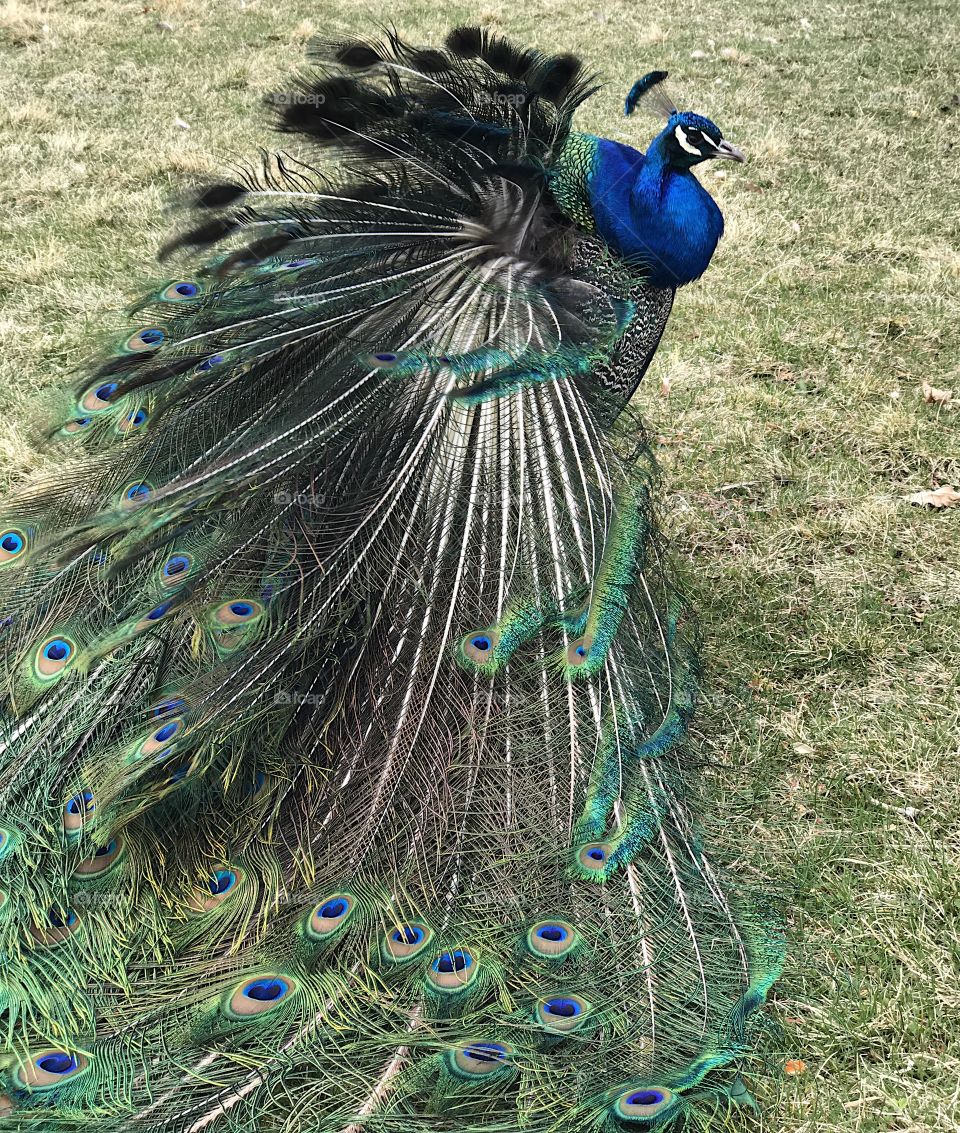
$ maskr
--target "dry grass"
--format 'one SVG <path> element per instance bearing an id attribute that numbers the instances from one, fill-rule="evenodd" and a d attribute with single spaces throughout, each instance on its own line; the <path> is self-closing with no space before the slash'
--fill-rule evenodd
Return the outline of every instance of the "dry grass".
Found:
<path id="1" fill-rule="evenodd" d="M 903 494 L 960 480 L 960 411 L 922 403 L 921 382 L 960 390 L 957 225 L 959 94 L 956 9 L 925 0 L 901 6 L 863 0 L 814 8 L 789 0 L 713 0 L 645 15 L 621 0 L 591 9 L 554 0 L 434 8 L 409 0 L 325 9 L 314 0 L 95 0 L 0 2 L 2 153 L 0 195 L 0 365 L 3 405 L 0 456 L 8 473 L 28 462 L 38 388 L 55 384 L 87 353 L 111 311 L 148 281 L 163 226 L 162 206 L 184 177 L 252 152 L 266 137 L 258 97 L 284 80 L 314 27 L 359 26 L 387 16 L 412 37 L 434 41 L 448 24 L 478 17 L 518 37 L 577 50 L 602 69 L 610 85 L 583 110 L 583 127 L 642 145 L 650 126 L 619 116 L 620 97 L 635 77 L 656 65 L 673 71 L 675 98 L 714 117 L 753 157 L 747 167 L 704 172 L 730 221 L 728 235 L 706 280 L 684 292 L 641 401 L 660 444 L 677 552 L 705 623 L 712 690 L 699 724 L 718 782 L 717 824 L 746 875 L 763 870 L 790 898 L 793 946 L 774 1009 L 784 1028 L 773 1059 L 803 1058 L 807 1073 L 757 1087 L 772 1098 L 759 1125 L 772 1133 L 959 1131 L 958 846 L 960 712 L 958 708 L 960 513 L 912 510 Z"/>

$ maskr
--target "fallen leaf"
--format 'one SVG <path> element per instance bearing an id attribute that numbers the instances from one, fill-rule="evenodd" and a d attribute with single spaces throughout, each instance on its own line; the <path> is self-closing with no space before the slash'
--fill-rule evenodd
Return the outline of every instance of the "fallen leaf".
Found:
<path id="1" fill-rule="evenodd" d="M 804 756 L 813 754 L 815 749 L 807 744 L 798 743 L 793 746 L 793 750 L 796 754 Z"/>
<path id="2" fill-rule="evenodd" d="M 921 391 L 923 399 L 926 404 L 938 404 L 949 405 L 953 398 L 953 391 L 934 387 L 925 381 L 921 386 Z"/>
<path id="3" fill-rule="evenodd" d="M 955 506 L 960 503 L 960 493 L 950 485 L 944 485 L 934 490 L 926 490 L 917 492 L 903 497 L 909 502 L 915 505 L 940 509 Z"/>
<path id="4" fill-rule="evenodd" d="M 174 126 L 179 129 L 184 130 L 188 130 L 191 128 L 189 123 L 177 116 L 174 120 Z"/>
<path id="5" fill-rule="evenodd" d="M 669 375 L 664 375 L 661 380 L 660 387 L 660 394 L 664 397 L 669 397 L 671 392 L 672 380 Z"/>
<path id="6" fill-rule="evenodd" d="M 793 1076 L 805 1073 L 807 1068 L 805 1062 L 801 1059 L 790 1059 L 785 1062 L 784 1071 L 787 1075 Z"/>
<path id="7" fill-rule="evenodd" d="M 707 58 L 706 52 L 699 50 L 695 50 L 690 53 L 690 59 L 696 61 L 702 60 Z"/>

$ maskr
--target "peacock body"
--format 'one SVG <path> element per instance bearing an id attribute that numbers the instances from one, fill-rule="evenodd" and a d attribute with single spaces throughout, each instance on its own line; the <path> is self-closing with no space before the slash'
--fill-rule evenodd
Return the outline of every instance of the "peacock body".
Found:
<path id="1" fill-rule="evenodd" d="M 197 193 L 195 222 L 163 252 L 211 248 L 197 272 L 170 280 L 134 307 L 134 327 L 66 399 L 55 443 L 74 448 L 67 472 L 29 483 L 4 504 L 0 549 L 3 672 L 0 992 L 5 1026 L 3 1129 L 393 1133 L 530 1130 L 545 1133 L 709 1126 L 749 1098 L 735 1066 L 749 1048 L 748 1021 L 779 973 L 781 938 L 766 909 L 710 863 L 696 820 L 696 784 L 684 737 L 696 702 L 697 638 L 690 614 L 667 580 L 651 502 L 656 470 L 628 401 L 657 347 L 677 287 L 703 273 L 723 229 L 719 211 L 690 171 L 705 156 L 741 156 L 706 118 L 674 112 L 647 153 L 571 131 L 571 115 L 593 88 L 574 58 L 518 49 L 496 36 L 464 27 L 441 50 L 412 48 L 397 38 L 316 47 L 316 74 L 279 102 L 281 125 L 340 158 L 335 176 L 284 155 Z M 628 99 L 663 97 L 656 74 Z"/>

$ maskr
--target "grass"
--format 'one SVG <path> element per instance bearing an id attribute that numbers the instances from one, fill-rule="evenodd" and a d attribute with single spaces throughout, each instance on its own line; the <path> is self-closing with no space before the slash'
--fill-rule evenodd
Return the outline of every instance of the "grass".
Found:
<path id="1" fill-rule="evenodd" d="M 653 12 L 616 0 L 588 7 L 551 0 L 434 7 L 411 0 L 333 7 L 303 0 L 136 0 L 0 0 L 2 161 L 0 165 L 0 453 L 7 478 L 38 461 L 30 444 L 40 388 L 55 386 L 86 356 L 116 309 L 150 281 L 164 225 L 163 206 L 184 179 L 270 144 L 258 98 L 283 83 L 311 32 L 364 27 L 388 15 L 411 38 L 434 42 L 451 23 L 477 19 L 539 45 L 577 50 L 604 73 L 609 85 L 582 110 L 581 126 L 643 146 L 653 124 L 620 116 L 620 98 L 635 77 L 657 65 L 671 70 L 674 98 L 713 117 L 752 158 L 745 168 L 705 168 L 704 180 L 724 208 L 729 230 L 705 280 L 683 292 L 640 401 L 658 441 L 674 544 L 705 627 L 712 690 L 698 724 L 719 787 L 714 821 L 745 877 L 763 872 L 789 897 L 792 949 L 773 1009 L 784 1028 L 777 1058 L 804 1060 L 806 1072 L 782 1080 L 758 1125 L 771 1133 L 913 1133 L 960 1130 L 958 1018 L 960 745 L 958 698 L 960 511 L 926 512 L 903 501 L 906 493 L 960 481 L 960 410 L 923 403 L 921 382 L 960 391 L 958 176 L 960 120 L 956 5 L 922 0 L 896 5 L 859 0 L 816 7 L 789 0 L 710 0 Z"/>

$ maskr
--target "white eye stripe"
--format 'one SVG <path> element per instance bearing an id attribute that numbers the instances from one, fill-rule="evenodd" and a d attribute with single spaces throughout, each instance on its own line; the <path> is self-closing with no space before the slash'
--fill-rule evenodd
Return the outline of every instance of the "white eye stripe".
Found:
<path id="1" fill-rule="evenodd" d="M 684 130 L 681 125 L 677 125 L 674 132 L 675 138 L 682 148 L 687 152 L 698 156 L 702 156 L 701 152 L 688 141 Z"/>

